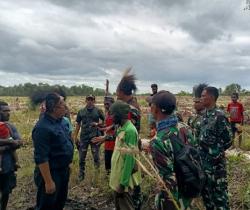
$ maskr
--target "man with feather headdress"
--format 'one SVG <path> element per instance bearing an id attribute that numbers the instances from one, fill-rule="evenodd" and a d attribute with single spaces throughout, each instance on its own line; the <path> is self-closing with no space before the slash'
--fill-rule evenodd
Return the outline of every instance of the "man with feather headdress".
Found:
<path id="1" fill-rule="evenodd" d="M 134 95 L 137 89 L 137 87 L 135 83 L 136 79 L 135 74 L 131 74 L 131 67 L 125 71 L 125 72 L 122 78 L 117 87 L 116 91 L 117 99 L 125 102 L 130 106 L 130 110 L 128 114 L 128 119 L 134 124 L 139 134 L 140 130 L 141 110 L 136 98 Z M 140 210 L 142 201 L 141 190 L 140 185 L 138 185 L 134 187 L 134 191 L 132 196 L 134 204 L 136 210 Z M 139 140 L 139 144 L 140 146 L 140 142 Z"/>

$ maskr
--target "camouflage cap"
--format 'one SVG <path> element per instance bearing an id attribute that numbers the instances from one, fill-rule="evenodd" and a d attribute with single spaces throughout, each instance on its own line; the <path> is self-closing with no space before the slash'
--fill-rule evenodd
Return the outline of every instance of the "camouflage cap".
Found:
<path id="1" fill-rule="evenodd" d="M 86 99 L 91 99 L 95 100 L 95 96 L 91 94 L 90 94 L 86 96 Z"/>
<path id="2" fill-rule="evenodd" d="M 130 110 L 130 106 L 126 103 L 120 100 L 118 100 L 111 106 L 110 110 L 112 115 L 116 115 L 124 118 L 126 115 L 127 117 Z"/>
<path id="3" fill-rule="evenodd" d="M 171 92 L 163 90 L 157 93 L 152 97 L 152 101 L 151 103 L 156 105 L 156 106 L 160 108 L 163 113 L 170 114 L 173 112 L 176 107 L 176 99 L 174 95 Z"/>

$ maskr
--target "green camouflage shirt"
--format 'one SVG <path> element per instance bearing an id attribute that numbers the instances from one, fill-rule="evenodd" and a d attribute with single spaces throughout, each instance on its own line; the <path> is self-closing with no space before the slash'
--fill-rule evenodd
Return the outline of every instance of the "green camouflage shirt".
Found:
<path id="1" fill-rule="evenodd" d="M 232 143 L 232 135 L 230 125 L 227 118 L 225 116 L 224 112 L 216 107 L 215 108 L 208 110 L 206 110 L 202 118 L 201 122 L 200 137 L 199 135 L 200 144 L 201 156 L 206 156 L 206 158 L 211 159 L 219 159 L 223 157 L 224 157 L 224 151 L 230 147 Z"/>
<path id="2" fill-rule="evenodd" d="M 92 138 L 100 135 L 100 132 L 97 127 L 92 125 L 92 123 L 99 123 L 100 118 L 103 122 L 104 120 L 104 115 L 101 109 L 96 108 L 98 107 L 94 107 L 91 109 L 89 109 L 85 107 L 79 111 L 77 115 L 76 122 L 81 125 L 81 130 L 80 139 L 84 141 L 90 141 Z"/>
<path id="3" fill-rule="evenodd" d="M 175 200 L 179 205 L 181 209 L 186 209 L 190 205 L 191 199 L 185 198 L 182 196 L 178 190 L 178 188 L 175 171 L 174 170 L 174 158 L 173 149 L 170 138 L 168 137 L 170 134 L 166 135 L 167 133 L 166 129 L 159 130 L 158 128 L 156 139 L 151 142 L 151 154 L 155 165 L 159 171 L 160 175 L 164 181 L 167 187 L 171 192 Z M 186 133 L 181 134 L 180 128 L 184 128 L 182 124 L 178 123 L 177 125 L 170 125 L 167 129 L 169 129 L 170 133 L 173 133 L 178 136 L 186 136 L 182 140 L 187 142 L 191 144 L 194 142 L 191 131 Z M 163 208 L 161 204 L 167 198 L 162 190 L 156 197 L 156 206 L 158 210 Z M 187 128 L 189 127 L 184 127 Z"/>
<path id="4" fill-rule="evenodd" d="M 199 138 L 201 126 L 202 117 L 202 113 L 200 114 L 196 113 L 192 115 L 191 115 L 188 120 L 187 124 L 189 125 L 192 130 L 193 135 L 198 145 L 199 143 Z"/>

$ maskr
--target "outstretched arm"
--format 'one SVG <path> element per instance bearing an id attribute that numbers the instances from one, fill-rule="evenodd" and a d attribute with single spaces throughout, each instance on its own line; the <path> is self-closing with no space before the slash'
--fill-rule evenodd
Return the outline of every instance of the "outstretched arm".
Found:
<path id="1" fill-rule="evenodd" d="M 22 140 L 14 140 L 9 138 L 7 139 L 0 139 L 0 144 L 1 148 L 3 146 L 7 146 L 6 148 L 12 149 L 16 149 L 20 147 L 22 144 Z"/>

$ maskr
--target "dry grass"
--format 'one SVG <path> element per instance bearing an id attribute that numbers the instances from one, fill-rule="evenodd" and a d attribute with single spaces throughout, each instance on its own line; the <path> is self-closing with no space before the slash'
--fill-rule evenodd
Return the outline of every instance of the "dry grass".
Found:
<path id="1" fill-rule="evenodd" d="M 17 127 L 22 136 L 25 141 L 25 145 L 22 149 L 18 150 L 19 157 L 22 168 L 17 172 L 18 180 L 18 185 L 14 190 L 11 196 L 9 204 L 9 209 L 25 209 L 34 205 L 35 201 L 35 187 L 33 183 L 33 171 L 34 167 L 31 134 L 32 129 L 38 117 L 38 110 L 32 111 L 29 109 L 27 97 L 19 97 L 20 102 L 19 107 L 15 104 L 15 97 L 6 97 L 3 99 L 10 103 L 13 110 L 11 116 L 11 120 Z M 108 185 L 108 179 L 105 174 L 104 165 L 103 154 L 101 154 L 101 160 L 102 164 L 100 169 L 98 172 L 93 166 L 93 161 L 89 151 L 87 158 L 86 177 L 84 181 L 79 183 L 77 179 L 78 175 L 78 156 L 76 150 L 74 157 L 71 179 L 70 178 L 69 197 L 75 202 L 74 206 L 80 206 L 82 210 L 92 206 L 95 209 L 108 209 L 112 207 L 112 196 L 111 191 Z M 229 173 L 229 183 L 230 201 L 232 209 L 248 209 L 250 201 L 249 197 L 250 189 L 249 176 L 250 174 L 248 164 L 242 157 L 237 157 L 231 156 L 229 160 L 228 175 Z M 144 209 L 152 209 L 152 205 L 156 191 L 156 182 L 149 177 L 145 175 L 142 184 L 143 191 L 147 196 L 145 202 Z M 81 97 L 69 97 L 67 102 L 72 113 L 72 121 L 74 121 L 76 112 L 84 105 L 85 98 Z M 141 137 L 146 138 L 148 134 L 147 121 L 147 112 L 148 108 L 144 97 L 139 97 L 139 102 L 143 105 L 142 112 L 143 110 Z M 178 97 L 179 110 L 181 113 L 188 114 L 192 111 L 192 97 Z M 250 136 L 245 135 L 243 138 L 243 148 L 246 150 L 250 150 Z M 243 98 L 242 101 L 245 105 L 246 109 L 250 111 L 250 100 L 247 98 Z M 222 97 L 217 103 L 226 105 L 230 98 L 228 97 Z M 196 202 L 197 209 L 202 209 L 201 201 Z M 98 105 L 102 105 L 102 99 L 100 96 L 97 100 Z M 250 126 L 245 125 L 246 132 L 250 133 Z M 77 209 L 76 207 L 70 209 Z"/>

